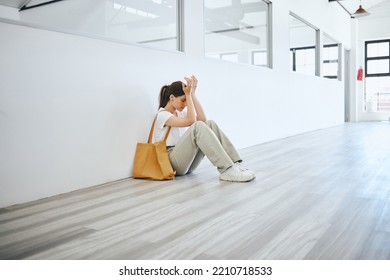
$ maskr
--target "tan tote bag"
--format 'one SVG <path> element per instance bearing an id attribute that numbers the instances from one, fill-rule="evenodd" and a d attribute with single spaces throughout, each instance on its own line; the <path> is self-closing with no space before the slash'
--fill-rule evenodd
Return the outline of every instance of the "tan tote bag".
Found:
<path id="1" fill-rule="evenodd" d="M 163 140 L 152 144 L 152 138 L 154 127 L 157 118 L 157 114 L 153 122 L 152 126 L 150 130 L 148 141 L 147 143 L 137 143 L 133 171 L 133 177 L 138 179 L 157 180 L 171 180 L 175 178 L 175 172 L 172 167 L 170 162 L 168 153 L 166 147 L 166 141 L 170 132 L 171 128 L 170 126 Z"/>

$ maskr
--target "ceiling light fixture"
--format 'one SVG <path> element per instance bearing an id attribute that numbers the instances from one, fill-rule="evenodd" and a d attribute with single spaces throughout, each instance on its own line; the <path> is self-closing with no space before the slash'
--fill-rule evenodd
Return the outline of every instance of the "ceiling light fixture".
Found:
<path id="1" fill-rule="evenodd" d="M 360 4 L 359 7 L 351 16 L 355 18 L 366 16 L 370 15 L 370 13 L 368 12 L 362 7 L 361 2 L 360 0 Z"/>

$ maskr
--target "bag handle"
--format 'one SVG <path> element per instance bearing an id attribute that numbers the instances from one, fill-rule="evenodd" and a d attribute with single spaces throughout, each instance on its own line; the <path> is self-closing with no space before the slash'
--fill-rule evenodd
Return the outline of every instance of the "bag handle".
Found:
<path id="1" fill-rule="evenodd" d="M 159 112 L 158 112 L 155 117 L 151 127 L 148 139 L 148 143 L 151 143 L 152 141 L 152 137 L 153 133 L 156 120 Z M 167 139 L 171 129 L 171 126 L 169 126 L 168 131 L 167 131 L 165 136 L 163 140 L 164 140 L 165 143 Z"/>

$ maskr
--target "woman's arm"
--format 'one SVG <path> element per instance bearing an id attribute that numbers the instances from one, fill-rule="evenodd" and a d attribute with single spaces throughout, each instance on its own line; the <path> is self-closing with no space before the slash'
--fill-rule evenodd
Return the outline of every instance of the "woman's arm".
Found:
<path id="1" fill-rule="evenodd" d="M 198 121 L 203 121 L 203 122 L 207 121 L 207 118 L 202 106 L 198 99 L 197 100 L 196 94 L 195 94 L 198 82 L 197 78 L 193 75 L 191 77 L 193 82 L 192 83 L 192 98 L 196 112 Z"/>

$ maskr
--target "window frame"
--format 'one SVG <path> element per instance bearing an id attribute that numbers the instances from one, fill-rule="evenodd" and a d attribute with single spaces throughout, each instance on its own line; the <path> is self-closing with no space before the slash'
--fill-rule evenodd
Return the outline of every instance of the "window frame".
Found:
<path id="1" fill-rule="evenodd" d="M 365 41 L 365 53 L 364 57 L 365 69 L 365 77 L 383 77 L 390 76 L 390 39 L 383 39 L 379 40 L 375 40 Z M 368 57 L 368 51 L 367 53 L 368 45 L 370 44 L 385 43 L 383 42 L 387 42 L 389 46 L 389 52 L 387 56 L 382 56 Z M 371 61 L 375 61 L 384 60 L 388 60 L 389 66 L 389 71 L 386 73 L 373 73 L 369 74 L 368 71 L 368 62 Z"/>
<path id="2" fill-rule="evenodd" d="M 315 53 L 315 57 L 316 55 L 316 46 L 309 46 L 305 47 L 300 47 L 294 48 L 290 48 L 290 52 L 292 52 L 292 61 L 293 59 L 292 71 L 296 72 L 296 51 L 306 50 L 310 49 L 314 49 Z M 298 72 L 296 73 L 300 73 L 302 72 Z M 316 63 L 315 66 L 316 68 Z"/>
<path id="3" fill-rule="evenodd" d="M 339 79 L 339 60 L 339 54 L 337 59 L 329 60 L 327 60 L 323 59 L 323 64 L 329 63 L 333 63 L 337 64 L 338 71 L 337 72 L 335 76 L 334 75 L 330 76 L 326 75 L 322 76 L 325 78 L 332 79 Z M 334 43 L 325 45 L 324 43 L 323 48 L 328 48 L 335 47 L 337 48 L 337 52 L 339 53 L 339 49 L 340 45 L 339 43 Z"/>

